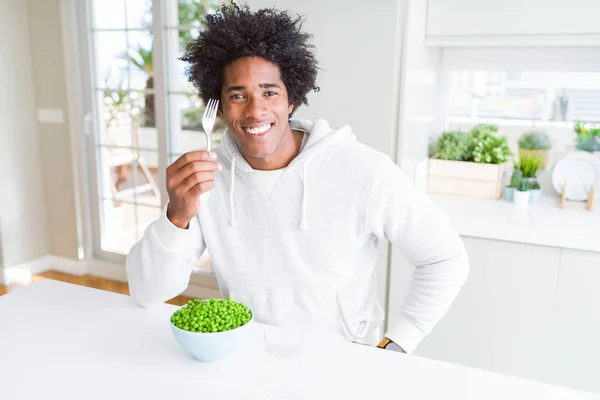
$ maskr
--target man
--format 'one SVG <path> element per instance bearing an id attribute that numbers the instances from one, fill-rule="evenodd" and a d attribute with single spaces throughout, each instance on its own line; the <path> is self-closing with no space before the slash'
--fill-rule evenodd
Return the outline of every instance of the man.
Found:
<path id="1" fill-rule="evenodd" d="M 163 302 L 186 290 L 193 264 L 208 248 L 222 294 L 249 305 L 257 322 L 333 333 L 345 339 L 410 353 L 444 315 L 466 279 L 469 268 L 464 246 L 446 217 L 424 196 L 420 195 L 390 158 L 357 142 L 348 125 L 334 130 L 322 119 L 313 122 L 289 119 L 296 109 L 307 102 L 306 93 L 316 88 L 317 65 L 307 34 L 301 31 L 302 20 L 270 8 L 253 13 L 247 8 L 229 4 L 207 18 L 205 28 L 188 49 L 182 60 L 190 62 L 189 77 L 206 103 L 210 97 L 221 100 L 219 114 L 228 128 L 216 153 L 197 151 L 186 153 L 166 169 L 169 202 L 162 216 L 151 224 L 141 241 L 133 247 L 126 262 L 131 294 L 142 307 Z M 383 336 L 379 329 L 385 313 L 377 302 L 375 267 L 379 241 L 390 240 L 415 267 L 414 278 L 395 325 Z M 212 191 L 208 201 L 199 201 L 201 193 Z"/>

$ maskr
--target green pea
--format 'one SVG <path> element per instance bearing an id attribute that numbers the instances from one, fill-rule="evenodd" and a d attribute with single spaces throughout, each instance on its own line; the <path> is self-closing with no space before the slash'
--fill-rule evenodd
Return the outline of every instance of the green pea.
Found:
<path id="1" fill-rule="evenodd" d="M 211 298 L 207 300 L 194 299 L 189 301 L 182 307 L 174 312 L 171 317 L 171 322 L 179 328 L 193 332 L 220 332 L 235 329 L 247 323 L 252 318 L 252 314 L 248 307 L 229 298 L 219 300 Z"/>

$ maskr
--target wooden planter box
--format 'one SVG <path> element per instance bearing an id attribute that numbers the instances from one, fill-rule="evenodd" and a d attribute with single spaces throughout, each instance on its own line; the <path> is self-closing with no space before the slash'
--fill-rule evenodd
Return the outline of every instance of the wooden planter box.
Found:
<path id="1" fill-rule="evenodd" d="M 433 193 L 482 198 L 499 199 L 502 193 L 504 170 L 504 164 L 484 164 L 471 162 L 455 161 L 451 161 L 436 159 L 429 159 L 428 164 L 428 192 Z"/>

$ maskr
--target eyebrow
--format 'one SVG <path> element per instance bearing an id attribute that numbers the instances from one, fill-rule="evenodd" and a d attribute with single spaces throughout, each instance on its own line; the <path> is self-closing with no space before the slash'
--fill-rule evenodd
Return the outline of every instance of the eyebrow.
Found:
<path id="1" fill-rule="evenodd" d="M 281 89 L 281 86 L 276 83 L 262 83 L 258 85 L 260 86 L 259 87 L 263 89 L 272 88 L 277 88 Z M 231 86 L 227 88 L 226 92 L 235 91 L 242 91 L 246 89 L 246 87 L 244 86 Z"/>
<path id="2" fill-rule="evenodd" d="M 277 88 L 281 89 L 280 85 L 279 85 L 275 83 L 267 83 L 263 84 L 259 84 L 259 87 L 263 89 L 270 88 Z"/>

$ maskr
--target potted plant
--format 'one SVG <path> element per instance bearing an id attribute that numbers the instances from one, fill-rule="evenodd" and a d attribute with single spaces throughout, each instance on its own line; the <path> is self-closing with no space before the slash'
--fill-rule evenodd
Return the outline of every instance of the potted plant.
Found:
<path id="1" fill-rule="evenodd" d="M 521 207 L 525 207 L 529 204 L 530 196 L 529 188 L 528 184 L 524 181 L 522 181 L 519 185 L 517 189 L 514 193 L 514 202 L 517 206 Z"/>
<path id="2" fill-rule="evenodd" d="M 521 158 L 525 156 L 533 156 L 539 158 L 541 162 L 540 169 L 545 170 L 548 165 L 550 149 L 552 146 L 549 136 L 543 132 L 537 131 L 529 131 L 520 136 L 518 143 L 519 145 L 519 157 Z"/>
<path id="3" fill-rule="evenodd" d="M 523 173 L 516 163 L 511 177 L 510 185 L 504 188 L 504 199 L 508 201 L 513 201 L 514 197 L 514 193 L 520 185 L 523 177 Z"/>
<path id="4" fill-rule="evenodd" d="M 528 184 L 528 190 L 530 194 L 529 203 L 532 204 L 538 203 L 542 193 L 541 187 L 536 179 Z"/>
<path id="5" fill-rule="evenodd" d="M 534 155 L 526 155 L 521 157 L 519 161 L 519 167 L 523 174 L 523 178 L 522 180 L 527 186 L 528 190 L 530 193 L 530 203 L 537 203 L 541 195 L 541 189 L 537 180 L 537 175 L 541 165 L 541 159 Z"/>
<path id="6" fill-rule="evenodd" d="M 498 129 L 495 125 L 479 124 L 468 132 L 456 131 L 443 133 L 437 141 L 433 158 L 429 159 L 428 172 L 428 191 L 434 193 L 450 194 L 484 198 L 499 198 L 502 193 L 502 183 L 504 172 L 504 165 L 509 159 L 512 154 L 508 146 L 506 138 L 498 134 Z"/>
<path id="7" fill-rule="evenodd" d="M 445 160 L 464 161 L 467 157 L 470 142 L 470 138 L 467 133 L 460 131 L 452 131 L 450 132 L 444 132 L 437 141 L 435 148 L 435 152 L 440 159 Z"/>
<path id="8" fill-rule="evenodd" d="M 527 155 L 520 158 L 519 163 L 519 167 L 523 174 L 523 180 L 528 184 L 536 180 L 537 174 L 540 168 L 541 161 L 538 157 L 531 155 Z"/>
<path id="9" fill-rule="evenodd" d="M 509 148 L 506 137 L 500 136 L 497 133 L 498 128 L 494 125 L 481 124 L 474 127 L 470 132 L 470 144 L 467 156 L 467 160 L 478 163 L 495 164 L 502 164 L 508 161 L 512 153 Z"/>
<path id="10" fill-rule="evenodd" d="M 583 123 L 577 119 L 574 126 L 574 130 L 576 134 L 576 146 L 577 150 L 586 151 L 591 153 L 600 151 L 600 126 L 592 125 L 594 124 Z"/>
<path id="11" fill-rule="evenodd" d="M 515 201 L 516 191 L 525 191 L 529 192 L 529 203 L 537 203 L 542 193 L 541 188 L 537 180 L 537 174 L 541 161 L 538 157 L 530 155 L 521 157 L 519 163 L 515 163 L 513 173 L 512 173 L 510 185 L 505 188 L 504 193 L 505 200 L 510 201 Z"/>

